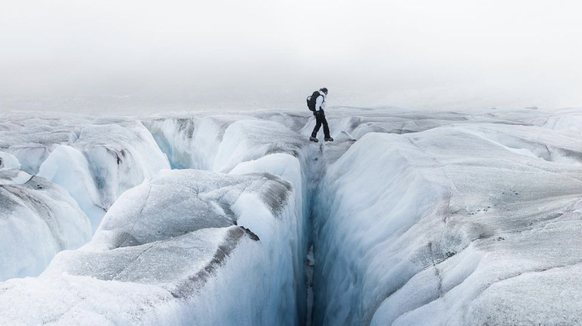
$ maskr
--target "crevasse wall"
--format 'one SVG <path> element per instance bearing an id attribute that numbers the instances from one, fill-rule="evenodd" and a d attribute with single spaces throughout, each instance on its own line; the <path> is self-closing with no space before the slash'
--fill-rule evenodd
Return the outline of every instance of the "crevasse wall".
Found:
<path id="1" fill-rule="evenodd" d="M 294 200 L 293 214 L 285 223 L 278 226 L 276 240 L 269 246 L 275 251 L 286 258 L 272 267 L 287 281 L 281 282 L 281 287 L 293 289 L 294 296 L 284 300 L 286 305 L 295 307 L 295 323 L 304 324 L 306 317 L 306 294 L 305 263 L 310 231 L 310 226 L 307 220 L 309 210 L 308 203 L 308 178 L 305 171 L 306 157 L 302 149 L 303 143 L 297 138 L 297 134 L 278 122 L 245 117 L 220 115 L 203 117 L 166 119 L 158 119 L 145 122 L 161 148 L 169 158 L 172 166 L 185 169 L 202 169 L 235 175 L 263 173 L 270 173 L 290 182 L 293 186 Z M 264 222 L 257 218 L 250 217 L 239 220 L 239 224 L 246 227 L 260 235 L 265 227 Z"/>
<path id="2" fill-rule="evenodd" d="M 78 250 L 61 252 L 39 278 L 12 279 L 0 286 L 0 324 L 40 324 L 50 320 L 53 325 L 85 324 L 96 325 L 252 325 L 260 324 L 297 325 L 299 318 L 295 304 L 296 292 L 292 246 L 296 228 L 297 216 L 293 188 L 289 182 L 268 173 L 232 175 L 192 170 L 163 171 L 155 177 L 124 193 L 109 210 L 91 242 Z"/>
<path id="3" fill-rule="evenodd" d="M 533 126 L 510 126 L 506 124 L 462 123 L 403 135 L 371 133 L 364 135 L 336 162 L 330 165 L 319 187 L 315 207 L 315 325 L 486 325 L 577 324 L 581 317 L 575 306 L 577 294 L 569 289 L 565 280 L 578 279 L 572 273 L 580 269 L 582 258 L 579 237 L 582 182 L 578 153 L 582 150 L 582 143 L 567 132 L 546 130 Z M 564 237 L 577 243 L 573 245 L 560 244 Z M 560 300 L 548 299 L 560 295 Z"/>

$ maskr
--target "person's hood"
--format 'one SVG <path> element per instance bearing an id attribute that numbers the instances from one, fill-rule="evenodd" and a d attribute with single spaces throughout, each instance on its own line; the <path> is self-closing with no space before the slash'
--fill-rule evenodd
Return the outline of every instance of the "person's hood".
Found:
<path id="1" fill-rule="evenodd" d="M 326 97 L 325 93 L 321 91 L 317 91 L 325 98 Z"/>

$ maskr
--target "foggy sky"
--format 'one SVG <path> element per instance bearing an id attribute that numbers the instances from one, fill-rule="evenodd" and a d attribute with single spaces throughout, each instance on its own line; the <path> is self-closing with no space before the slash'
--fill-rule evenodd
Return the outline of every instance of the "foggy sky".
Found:
<path id="1" fill-rule="evenodd" d="M 582 7 L 579 1 L 512 0 L 498 1 L 445 0 L 357 1 L 332 0 L 156 1 L 19 0 L 3 2 L 0 13 L 0 111 L 18 108 L 85 110 L 90 108 L 125 106 L 132 111 L 147 107 L 150 112 L 170 108 L 296 108 L 303 109 L 305 95 L 320 87 L 330 88 L 329 105 L 376 106 L 446 109 L 537 106 L 551 108 L 582 105 L 582 21 L 579 17 Z"/>

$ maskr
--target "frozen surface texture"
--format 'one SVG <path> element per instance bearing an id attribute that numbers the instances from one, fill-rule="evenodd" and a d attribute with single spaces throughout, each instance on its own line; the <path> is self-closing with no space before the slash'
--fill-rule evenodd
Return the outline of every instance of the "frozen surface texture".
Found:
<path id="1" fill-rule="evenodd" d="M 117 118 L 61 117 L 40 114 L 36 117 L 13 114 L 0 124 L 0 167 L 20 169 L 32 175 L 38 175 L 48 179 L 66 189 L 89 218 L 95 231 L 106 211 L 123 192 L 154 176 L 159 170 L 171 168 L 167 158 L 160 150 L 151 134 L 139 121 Z"/>
<path id="2" fill-rule="evenodd" d="M 120 194 L 150 178 L 159 171 L 170 167 L 166 156 L 161 152 L 152 136 L 141 122 L 129 119 L 97 119 L 86 117 L 63 117 L 39 114 L 35 117 L 13 113 L 0 122 L 0 176 L 0 184 L 18 184 L 3 188 L 6 198 L 16 196 L 16 189 L 25 195 L 17 200 L 18 205 L 0 205 L 0 214 L 17 217 L 4 219 L 1 232 L 8 235 L 2 238 L 2 251 L 8 254 L 2 258 L 10 260 L 10 265 L 1 265 L 2 278 L 38 275 L 48 264 L 57 251 L 79 247 L 90 239 L 85 228 L 88 216 L 94 232 L 106 211 Z M 35 182 L 42 184 L 42 192 L 29 185 Z"/>
<path id="3" fill-rule="evenodd" d="M 101 204 L 99 192 L 95 183 L 86 158 L 82 153 L 73 147 L 66 145 L 58 145 L 42 164 L 37 175 L 45 178 L 61 186 L 68 191 L 91 221 L 93 232 L 97 228 L 102 218 L 105 213 L 105 209 L 100 206 Z"/>
<path id="4" fill-rule="evenodd" d="M 148 324 L 235 325 L 294 325 L 298 323 L 295 299 L 297 295 L 296 273 L 301 272 L 298 247 L 293 250 L 297 236 L 294 191 L 290 183 L 271 174 L 226 175 L 192 170 L 164 171 L 153 179 L 123 194 L 108 212 L 92 241 L 79 250 L 60 253 L 45 272 L 37 279 L 12 280 L 0 286 L 0 325 L 15 320 L 32 325 L 50 322 L 56 325 L 66 325 L 73 321 L 82 321 L 88 325 Z"/>
<path id="5" fill-rule="evenodd" d="M 309 112 L 174 113 L 139 119 L 10 114 L 0 121 L 0 271 L 2 279 L 42 274 L 33 278 L 10 279 L 0 284 L 0 325 L 524 325 L 574 325 L 582 323 L 581 289 L 582 233 L 582 115 L 576 110 L 489 110 L 481 112 L 412 112 L 396 109 L 329 108 L 326 113 L 335 143 L 307 142 L 315 121 Z"/>
<path id="6" fill-rule="evenodd" d="M 160 118 L 154 119 L 145 123 L 149 128 L 152 134 L 162 151 L 167 155 L 173 168 L 181 169 L 188 168 L 206 170 L 212 170 L 214 166 L 216 154 L 222 140 L 225 132 L 229 125 L 241 119 L 250 119 L 250 117 L 225 115 L 220 115 L 216 116 L 188 117 L 164 118 Z"/>
<path id="7" fill-rule="evenodd" d="M 579 292 L 573 291 L 569 281 L 575 282 L 582 259 L 582 242 L 578 236 L 582 228 L 581 213 L 582 172 L 581 165 L 582 139 L 572 137 L 570 132 L 553 132 L 538 126 L 475 122 L 469 123 L 450 123 L 421 132 L 400 135 L 371 133 L 361 137 L 328 171 L 320 186 L 316 218 L 315 325 L 568 325 L 581 323 Z"/>
<path id="8" fill-rule="evenodd" d="M 300 139 L 296 133 L 281 123 L 270 120 L 260 120 L 255 117 L 220 115 L 213 116 L 182 118 L 156 119 L 146 123 L 160 147 L 170 159 L 172 166 L 176 168 L 188 168 L 208 170 L 219 172 L 230 172 L 238 163 L 258 159 L 268 154 L 285 153 L 298 157 L 300 148 L 304 141 Z"/>
<path id="9" fill-rule="evenodd" d="M 21 165 L 18 160 L 14 155 L 0 151 L 0 169 L 20 169 Z"/>
<path id="10" fill-rule="evenodd" d="M 82 129 L 77 140 L 74 144 L 86 157 L 95 179 L 96 184 L 101 196 L 101 207 L 108 209 L 117 198 L 125 191 L 152 177 L 162 169 L 169 169 L 170 167 L 167 157 L 160 150 L 150 132 L 145 128 L 141 122 L 133 121 L 108 119 L 96 121 Z"/>
<path id="11" fill-rule="evenodd" d="M 75 249 L 86 243 L 90 239 L 91 231 L 89 221 L 75 202 L 64 189 L 42 178 L 30 176 L 25 172 L 13 169 L 5 169 L 0 171 L 0 281 L 15 277 L 36 276 L 43 271 L 57 252 L 66 249 Z"/>

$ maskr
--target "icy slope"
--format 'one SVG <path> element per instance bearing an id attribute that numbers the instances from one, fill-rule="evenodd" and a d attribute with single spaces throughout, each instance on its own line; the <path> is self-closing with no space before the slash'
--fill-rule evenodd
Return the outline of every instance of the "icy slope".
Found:
<path id="1" fill-rule="evenodd" d="M 201 117 L 157 119 L 145 123 L 151 131 L 159 146 L 169 158 L 173 167 L 199 169 L 220 172 L 229 172 L 239 163 L 258 159 L 268 154 L 285 153 L 298 157 L 303 140 L 299 139 L 298 135 L 284 125 L 275 121 L 259 120 L 254 117 L 223 115 Z"/>
<path id="2" fill-rule="evenodd" d="M 315 325 L 531 325 L 578 324 L 582 317 L 577 293 L 568 282 L 576 281 L 582 260 L 581 215 L 582 171 L 577 157 L 567 156 L 570 152 L 582 152 L 582 141 L 535 127 L 522 127 L 488 124 L 461 124 L 401 135 L 371 133 L 363 137 L 329 169 L 320 187 L 316 225 L 316 292 Z"/>
<path id="3" fill-rule="evenodd" d="M 8 153 L 2 152 L 0 150 L 0 169 L 18 169 L 22 168 L 18 160 L 15 156 Z"/>
<path id="4" fill-rule="evenodd" d="M 238 175 L 257 173 L 268 173 L 278 176 L 287 181 L 293 186 L 295 216 L 287 221 L 284 227 L 277 230 L 277 238 L 288 239 L 290 245 L 295 295 L 292 301 L 286 303 L 296 306 L 297 322 L 305 322 L 306 298 L 305 262 L 310 232 L 310 226 L 307 220 L 310 204 L 309 192 L 313 187 L 308 185 L 307 158 L 303 150 L 306 141 L 301 139 L 298 135 L 279 122 L 281 114 L 272 113 L 264 114 L 265 120 L 259 120 L 253 117 L 233 115 L 204 116 L 200 117 L 159 118 L 145 123 L 160 146 L 168 156 L 173 166 L 179 168 L 197 168 Z M 260 233 L 270 232 L 264 229 L 269 226 L 258 216 L 249 215 L 242 223 L 263 238 Z M 283 250 L 273 245 L 272 250 Z M 296 124 L 287 122 L 288 125 L 297 127 Z M 251 212 L 254 207 L 247 207 Z"/>
<path id="5" fill-rule="evenodd" d="M 140 122 L 123 120 L 113 120 L 95 121 L 81 130 L 78 139 L 74 144 L 86 157 L 95 179 L 96 184 L 101 196 L 100 206 L 106 209 L 110 207 L 120 194 L 152 177 L 160 170 L 170 168 L 167 158 L 159 149 L 150 133 Z"/>
<path id="6" fill-rule="evenodd" d="M 89 167 L 89 163 L 83 154 L 75 148 L 65 145 L 58 145 L 42 164 L 37 175 L 63 187 L 73 198 L 88 217 L 91 222 L 93 233 L 97 228 L 105 212 L 100 203 L 100 195 Z"/>
<path id="7" fill-rule="evenodd" d="M 12 167 L 19 168 L 30 174 L 44 177 L 66 189 L 90 219 L 94 231 L 107 210 L 120 194 L 153 176 L 160 170 L 170 168 L 168 160 L 158 147 L 149 131 L 138 121 L 120 118 L 98 119 L 77 116 L 71 117 L 53 116 L 40 114 L 36 117 L 21 115 L 9 115 L 7 120 L 0 123 L 0 151 L 0 158 Z"/>
<path id="8" fill-rule="evenodd" d="M 42 178 L 30 176 L 25 172 L 13 169 L 1 169 L 0 177 L 0 280 L 16 277 L 35 276 L 42 272 L 57 252 L 66 249 L 76 249 L 88 241 L 91 235 L 91 230 L 89 221 L 74 201 L 64 189 Z"/>
<path id="9" fill-rule="evenodd" d="M 173 168 L 181 169 L 188 168 L 206 170 L 212 170 L 214 165 L 217 150 L 221 142 L 225 132 L 229 125 L 241 119 L 251 119 L 246 117 L 227 115 L 220 115 L 218 116 L 192 117 L 159 118 L 144 122 L 152 134 L 158 144 L 160 149 L 167 155 Z"/>
<path id="10" fill-rule="evenodd" d="M 150 178 L 162 169 L 169 168 L 168 160 L 158 147 L 149 131 L 138 121 L 127 119 L 97 119 L 85 117 L 62 117 L 39 114 L 35 117 L 15 114 L 0 122 L 0 171 L 21 170 L 18 174 L 18 186 L 4 187 L 5 197 L 15 197 L 14 189 L 27 194 L 16 201 L 18 205 L 0 205 L 0 214 L 10 217 L 2 222 L 3 244 L 1 248 L 7 265 L 1 264 L 1 279 L 39 275 L 58 251 L 79 247 L 90 239 L 85 230 L 88 215 L 93 231 L 97 228 L 106 211 L 120 194 Z M 42 177 L 31 179 L 32 183 L 37 182 L 45 191 L 38 191 L 27 183 L 31 176 L 23 177 L 26 173 Z M 57 221 L 58 227 L 52 225 Z"/>
<path id="11" fill-rule="evenodd" d="M 19 322 L 32 325 L 49 322 L 55 325 L 82 324 L 92 325 L 161 324 L 222 325 L 296 325 L 298 316 L 294 302 L 296 289 L 292 251 L 293 243 L 287 235 L 289 226 L 297 218 L 294 205 L 294 193 L 289 183 L 269 174 L 254 174 L 234 176 L 189 170 L 164 172 L 153 179 L 123 194 L 108 213 L 92 241 L 79 250 L 60 253 L 40 278 L 8 281 L 0 286 L 0 324 Z M 246 229 L 239 225 L 251 225 L 253 220 L 260 221 L 258 230 Z"/>

